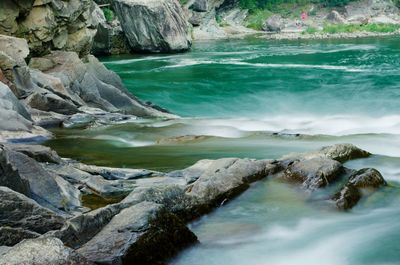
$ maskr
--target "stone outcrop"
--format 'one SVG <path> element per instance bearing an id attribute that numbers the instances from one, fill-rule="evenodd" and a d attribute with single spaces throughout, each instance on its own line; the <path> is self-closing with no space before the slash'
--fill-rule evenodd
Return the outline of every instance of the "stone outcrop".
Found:
<path id="1" fill-rule="evenodd" d="M 19 0 L 5 0 L 0 2 L 0 34 L 17 36 L 28 40 L 29 47 L 33 55 L 42 55 L 47 53 L 51 50 L 63 50 L 74 51 L 83 56 L 89 53 L 97 27 L 97 21 L 93 19 L 91 15 L 94 9 L 94 3 L 90 0 L 72 0 L 68 1 L 56 0 L 47 1 Z"/>
<path id="2" fill-rule="evenodd" d="M 191 34 L 189 24 L 178 1 L 174 0 L 118 0 L 113 2 L 114 9 L 118 17 L 125 35 L 126 36 L 133 51 L 144 52 L 178 52 L 188 50 L 191 46 Z"/>

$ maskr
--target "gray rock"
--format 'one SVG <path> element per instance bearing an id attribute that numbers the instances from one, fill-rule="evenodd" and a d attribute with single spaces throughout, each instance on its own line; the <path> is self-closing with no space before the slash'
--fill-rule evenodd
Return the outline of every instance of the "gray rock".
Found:
<path id="1" fill-rule="evenodd" d="M 188 50 L 191 46 L 191 36 L 188 22 L 178 1 L 172 0 L 118 0 L 113 2 L 114 9 L 121 23 L 122 28 L 129 42 L 131 47 L 134 51 L 147 52 L 178 52 Z"/>
<path id="2" fill-rule="evenodd" d="M 76 251 L 93 262 L 104 264 L 160 264 L 175 254 L 180 250 L 192 244 L 198 242 L 196 236 L 175 216 L 163 210 L 161 205 L 149 202 L 143 202 L 124 209 L 118 214 L 94 237 Z"/>
<path id="3" fill-rule="evenodd" d="M 107 180 L 100 176 L 90 176 L 85 182 L 88 188 L 94 191 L 98 194 L 103 197 L 119 197 L 124 195 L 128 195 L 137 185 L 134 181 L 124 180 Z"/>
<path id="4" fill-rule="evenodd" d="M 97 6 L 94 12 L 94 16 L 96 16 L 99 22 L 96 35 L 95 35 L 93 44 L 92 49 L 92 54 L 97 55 L 127 54 L 130 52 L 130 49 L 128 41 L 125 36 L 120 25 L 119 20 L 115 19 L 111 22 L 107 22 L 105 18 L 102 10 Z"/>
<path id="5" fill-rule="evenodd" d="M 44 111 L 54 111 L 54 112 L 66 115 L 71 115 L 77 113 L 78 109 L 73 103 L 66 100 L 50 92 L 43 91 L 41 92 L 36 92 L 31 95 L 25 100 L 26 104 L 33 108 Z"/>
<path id="6" fill-rule="evenodd" d="M 327 158 L 335 160 L 342 163 L 346 162 L 353 159 L 363 158 L 367 158 L 372 154 L 355 146 L 351 144 L 335 144 L 335 145 L 324 147 L 317 151 L 310 152 L 284 156 L 281 160 L 303 160 L 315 158 Z"/>
<path id="7" fill-rule="evenodd" d="M 25 107 L 15 96 L 12 92 L 9 87 L 4 84 L 0 82 L 0 109 L 3 110 L 7 110 L 12 111 L 16 113 L 16 115 L 20 115 L 22 117 L 27 120 L 32 120 L 31 116 Z"/>
<path id="8" fill-rule="evenodd" d="M 326 20 L 327 20 L 331 23 L 336 24 L 345 24 L 347 22 L 345 18 L 338 12 L 335 10 L 333 10 L 327 15 Z"/>
<path id="9" fill-rule="evenodd" d="M 34 145 L 18 144 L 14 144 L 14 145 L 7 146 L 14 151 L 22 153 L 30 157 L 39 162 L 45 162 L 58 164 L 62 162 L 62 160 L 55 151 L 54 151 L 48 147 L 40 145 Z"/>
<path id="10" fill-rule="evenodd" d="M 283 18 L 279 15 L 272 15 L 272 16 L 268 18 L 265 22 L 263 26 L 263 30 L 265 31 L 276 32 L 280 32 L 284 27 L 284 23 Z"/>
<path id="11" fill-rule="evenodd" d="M 59 239 L 55 238 L 39 238 L 35 239 L 31 239 L 25 240 L 5 252 L 0 258 L 0 265 L 37 265 L 41 264 L 64 265 L 89 265 L 93 264 L 69 248 L 65 247 Z"/>
<path id="12" fill-rule="evenodd" d="M 10 165 L 18 171 L 18 174 L 21 179 L 29 184 L 30 195 L 29 196 L 40 204 L 48 208 L 55 210 L 59 209 L 63 210 L 67 210 L 71 207 L 80 206 L 78 205 L 71 205 L 69 201 L 65 200 L 68 194 L 64 194 L 62 190 L 52 175 L 51 175 L 37 162 L 28 156 L 24 154 L 3 148 L 5 157 Z"/>
<path id="13" fill-rule="evenodd" d="M 38 233 L 27 230 L 25 230 L 21 228 L 1 227 L 0 228 L 0 246 L 13 246 L 17 244 L 21 241 L 25 239 L 37 238 L 41 235 Z"/>
<path id="14" fill-rule="evenodd" d="M 356 171 L 351 174 L 347 183 L 342 187 L 340 191 L 335 194 L 332 198 L 337 208 L 341 210 L 347 210 L 353 208 L 365 194 L 364 189 L 368 189 L 372 191 L 387 184 L 380 172 L 375 169 L 369 168 L 365 168 L 360 170 Z"/>
<path id="15" fill-rule="evenodd" d="M 208 0 L 195 0 L 191 6 L 190 7 L 193 11 L 200 12 L 207 12 L 208 8 Z"/>
<path id="16" fill-rule="evenodd" d="M 60 229 L 64 224 L 64 219 L 53 212 L 41 206 L 31 199 L 6 187 L 0 187 L 0 226 L 12 227 L 13 228 L 18 228 L 37 233 L 42 234 L 52 230 Z"/>
<path id="17" fill-rule="evenodd" d="M 141 178 L 159 176 L 163 176 L 164 174 L 160 172 L 153 171 L 142 169 L 123 169 L 119 168 L 101 167 L 79 163 L 75 163 L 74 166 L 78 169 L 84 171 L 93 175 L 100 175 L 108 180 L 120 180 L 118 179 L 126 180 L 137 179 Z"/>
<path id="18" fill-rule="evenodd" d="M 269 161 L 263 160 L 260 161 L 247 159 L 228 158 L 211 161 L 204 161 L 198 162 L 204 166 L 204 171 L 200 173 L 199 167 L 195 166 L 188 169 L 195 174 L 195 177 L 185 177 L 192 180 L 199 176 L 197 180 L 192 183 L 188 188 L 187 194 L 197 198 L 207 205 L 218 205 L 222 202 L 235 196 L 247 189 L 250 183 L 263 178 L 276 171 L 276 166 Z"/>
<path id="19" fill-rule="evenodd" d="M 0 35 L 0 50 L 7 55 L 17 62 L 15 63 L 22 66 L 26 64 L 25 60 L 29 54 L 29 49 L 27 41 L 24 39 L 12 37 L 10 36 Z"/>
<path id="20" fill-rule="evenodd" d="M 352 185 L 357 188 L 378 188 L 384 185 L 386 185 L 386 182 L 381 174 L 378 170 L 371 168 L 364 168 L 353 173 L 349 178 L 349 179 L 348 183 Z"/>
<path id="21" fill-rule="evenodd" d="M 91 16 L 94 6 L 92 1 L 88 0 L 76 1 L 78 0 L 66 1 L 55 0 L 49 1 L 38 1 L 26 0 L 20 1 L 8 0 L 4 0 L 1 4 L 0 20 L 3 24 L 0 28 L 0 34 L 23 36 L 28 41 L 29 47 L 34 56 L 47 53 L 50 49 L 61 49 L 74 51 L 83 56 L 89 53 L 97 27 L 97 21 L 93 20 Z"/>
<path id="22" fill-rule="evenodd" d="M 290 162 L 288 166 L 283 173 L 282 178 L 287 181 L 295 183 L 301 183 L 304 188 L 310 190 L 314 190 L 318 188 L 324 187 L 337 180 L 341 175 L 344 171 L 343 166 L 338 162 L 334 160 L 326 158 L 314 158 L 306 160 L 298 161 L 299 160 Z"/>

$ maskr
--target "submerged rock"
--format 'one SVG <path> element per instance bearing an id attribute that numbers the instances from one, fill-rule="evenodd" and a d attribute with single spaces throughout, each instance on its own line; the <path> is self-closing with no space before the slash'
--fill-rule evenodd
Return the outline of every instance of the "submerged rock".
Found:
<path id="1" fill-rule="evenodd" d="M 188 50 L 192 45 L 191 34 L 189 24 L 178 1 L 174 0 L 117 0 L 112 3 L 116 13 L 121 23 L 122 28 L 128 40 L 132 50 L 142 52 L 178 52 Z"/>

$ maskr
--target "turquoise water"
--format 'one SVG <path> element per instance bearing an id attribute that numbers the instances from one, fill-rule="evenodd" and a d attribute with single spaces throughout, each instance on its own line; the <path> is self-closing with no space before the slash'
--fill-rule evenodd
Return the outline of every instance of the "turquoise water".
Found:
<path id="1" fill-rule="evenodd" d="M 293 187 L 270 180 L 259 182 L 237 199 L 190 225 L 202 243 L 183 253 L 170 263 L 176 265 L 186 264 L 201 265 L 224 264 L 241 265 L 245 264 L 370 265 L 400 264 L 400 109 L 400 39 L 396 37 L 375 39 L 304 41 L 270 41 L 259 39 L 251 39 L 196 43 L 191 53 L 171 55 L 127 56 L 103 58 L 105 65 L 119 74 L 131 92 L 143 99 L 160 105 L 179 115 L 182 119 L 164 121 L 140 119 L 127 123 L 81 130 L 56 130 L 57 138 L 47 143 L 64 156 L 99 165 L 145 168 L 167 171 L 186 167 L 203 158 L 237 157 L 264 158 L 277 158 L 288 153 L 311 150 L 335 143 L 350 142 L 373 153 L 371 158 L 349 162 L 347 166 L 353 168 L 374 167 L 381 171 L 391 185 L 368 197 L 349 213 L 339 213 L 317 203 L 307 194 Z"/>

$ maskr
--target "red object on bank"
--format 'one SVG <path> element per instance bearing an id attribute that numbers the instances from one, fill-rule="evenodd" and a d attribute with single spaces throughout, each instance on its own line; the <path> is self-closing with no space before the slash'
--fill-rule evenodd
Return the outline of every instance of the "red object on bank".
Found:
<path id="1" fill-rule="evenodd" d="M 308 16 L 306 12 L 302 12 L 301 17 L 302 20 L 307 20 L 308 18 Z"/>

